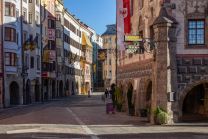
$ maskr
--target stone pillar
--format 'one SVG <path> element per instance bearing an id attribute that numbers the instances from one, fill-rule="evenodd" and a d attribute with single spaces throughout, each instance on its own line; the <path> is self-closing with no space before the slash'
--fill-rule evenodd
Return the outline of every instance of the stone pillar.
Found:
<path id="1" fill-rule="evenodd" d="M 205 98 L 204 103 L 204 113 L 208 118 L 208 88 L 204 88 L 205 90 L 205 97 L 204 100 Z"/>
<path id="2" fill-rule="evenodd" d="M 167 93 L 170 92 L 176 92 L 177 95 L 177 74 L 176 53 L 176 41 L 175 33 L 177 25 L 177 22 L 173 20 L 168 18 L 167 13 L 165 7 L 161 8 L 160 13 L 156 20 L 155 20 L 153 28 L 154 28 L 155 36 L 157 47 L 155 51 L 155 60 L 153 63 L 153 83 L 152 88 L 153 86 L 152 99 L 152 110 L 157 109 L 155 108 L 159 107 L 168 112 L 169 121 L 167 122 L 170 123 L 177 122 L 178 120 L 178 106 L 177 97 L 175 102 L 168 102 L 167 97 Z M 153 117 L 153 113 L 152 111 L 151 118 L 151 123 L 154 123 Z"/>

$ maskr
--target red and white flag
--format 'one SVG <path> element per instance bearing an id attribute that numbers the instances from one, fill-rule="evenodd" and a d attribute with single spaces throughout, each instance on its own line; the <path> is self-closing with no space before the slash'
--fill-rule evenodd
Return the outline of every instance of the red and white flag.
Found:
<path id="1" fill-rule="evenodd" d="M 130 23 L 130 0 L 116 0 L 116 15 L 117 21 L 116 19 L 117 27 L 117 38 L 118 51 L 125 51 L 124 42 L 123 44 L 124 38 L 124 34 L 130 34 L 131 30 Z"/>

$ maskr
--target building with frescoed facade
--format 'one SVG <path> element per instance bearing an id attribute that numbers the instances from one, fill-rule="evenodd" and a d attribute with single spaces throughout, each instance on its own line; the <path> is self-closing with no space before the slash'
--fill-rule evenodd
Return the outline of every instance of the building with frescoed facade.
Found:
<path id="1" fill-rule="evenodd" d="M 66 83 L 65 81 L 64 66 L 64 43 L 63 39 L 64 21 L 64 11 L 63 7 L 64 5 L 63 0 L 57 0 L 56 3 L 56 39 L 57 55 L 57 86 L 57 90 L 58 96 L 60 96 L 62 97 L 66 95 L 66 89 L 65 91 L 64 87 Z"/>
<path id="2" fill-rule="evenodd" d="M 22 31 L 23 37 L 23 43 L 25 43 L 29 38 L 31 42 L 35 40 L 37 43 L 37 45 L 33 47 L 32 45 L 29 49 L 24 49 L 24 66 L 25 72 L 29 74 L 28 75 L 25 79 L 25 87 L 24 98 L 23 102 L 26 104 L 35 102 L 39 102 L 41 99 L 41 55 L 40 30 L 40 2 L 39 0 L 33 1 L 35 0 L 31 1 L 22 0 L 22 5 L 23 25 L 23 33 Z"/>
<path id="3" fill-rule="evenodd" d="M 107 25 L 107 30 L 101 35 L 103 40 L 103 49 L 107 49 L 107 58 L 103 63 L 103 68 L 102 70 L 104 82 L 104 87 L 110 89 L 110 87 L 112 84 L 116 84 L 116 50 L 116 25 L 114 24 L 110 25 Z"/>
<path id="4" fill-rule="evenodd" d="M 2 21 L 3 27 L 3 42 L 2 44 L 4 49 L 4 53 L 3 55 L 5 60 L 4 61 L 4 73 L 3 77 L 5 82 L 4 83 L 4 88 L 5 88 L 3 97 L 4 101 L 4 105 L 5 107 L 9 107 L 11 105 L 18 105 L 23 104 L 23 81 L 21 77 L 22 69 L 22 56 L 21 51 L 22 51 L 21 47 L 22 43 L 21 30 L 21 12 L 22 10 L 20 1 L 16 1 L 4 0 L 2 1 L 3 5 L 3 18 L 2 16 L 3 22 Z"/>
<path id="5" fill-rule="evenodd" d="M 41 8 L 42 8 L 41 12 L 42 34 L 42 38 L 41 45 L 43 50 L 42 53 L 43 56 L 42 61 L 42 78 L 43 96 L 44 100 L 52 99 L 53 98 L 57 98 L 57 83 L 56 79 L 57 75 L 56 73 L 57 69 L 56 44 L 56 35 L 55 37 L 56 31 L 56 24 L 55 5 L 55 0 L 42 0 L 41 3 Z"/>
<path id="6" fill-rule="evenodd" d="M 145 109 L 150 107 L 152 108 L 150 121 L 154 124 L 153 110 L 159 107 L 166 111 L 168 115 L 168 123 L 172 123 L 189 120 L 206 120 L 208 113 L 208 75 L 207 66 L 208 62 L 207 57 L 207 41 L 208 33 L 206 28 L 207 26 L 207 12 L 206 12 L 208 1 L 195 0 L 191 1 L 187 0 L 169 0 L 135 1 L 131 0 L 131 21 L 132 35 L 142 35 L 144 42 L 139 43 L 148 50 L 141 54 L 126 54 L 124 50 L 119 52 L 118 72 L 118 86 L 124 89 L 124 101 L 122 109 L 123 111 L 127 111 L 127 92 L 130 88 L 133 92 L 132 103 L 135 104 L 135 109 Z M 134 114 L 139 115 L 138 110 Z M 155 48 L 151 50 L 148 48 Z"/>

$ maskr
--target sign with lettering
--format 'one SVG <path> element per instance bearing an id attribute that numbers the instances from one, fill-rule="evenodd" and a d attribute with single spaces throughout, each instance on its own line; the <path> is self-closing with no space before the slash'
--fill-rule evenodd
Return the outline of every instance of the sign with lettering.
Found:
<path id="1" fill-rule="evenodd" d="M 131 53 L 144 54 L 145 48 L 144 50 L 144 46 L 143 48 L 140 44 L 140 46 L 128 45 L 126 47 L 126 53 Z"/>
<path id="2" fill-rule="evenodd" d="M 49 32 L 49 36 L 55 36 L 55 30 L 53 29 L 49 29 L 48 32 Z"/>
<path id="3" fill-rule="evenodd" d="M 143 40 L 141 35 L 137 36 L 133 35 L 125 35 L 124 37 L 124 41 L 142 41 Z"/>
<path id="4" fill-rule="evenodd" d="M 106 106 L 106 113 L 109 114 L 109 112 L 113 112 L 111 113 L 115 114 L 114 110 L 113 103 L 107 103 Z"/>

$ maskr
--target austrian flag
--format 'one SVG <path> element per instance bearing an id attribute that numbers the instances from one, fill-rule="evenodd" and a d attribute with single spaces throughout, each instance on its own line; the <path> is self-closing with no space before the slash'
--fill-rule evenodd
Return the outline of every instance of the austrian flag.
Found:
<path id="1" fill-rule="evenodd" d="M 126 34 L 130 34 L 131 30 L 130 23 L 130 0 L 116 0 L 116 15 L 117 21 L 116 19 L 117 29 L 117 35 L 118 41 L 117 39 L 118 43 L 117 41 L 118 49 L 118 51 L 125 51 L 124 42 L 123 44 L 124 39 L 124 35 Z"/>

